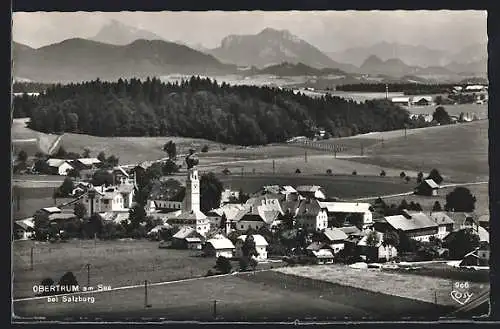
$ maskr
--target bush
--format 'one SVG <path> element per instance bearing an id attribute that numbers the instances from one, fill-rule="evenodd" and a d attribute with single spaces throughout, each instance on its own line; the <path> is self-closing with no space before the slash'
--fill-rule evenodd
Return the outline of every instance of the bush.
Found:
<path id="1" fill-rule="evenodd" d="M 357 175 L 357 171 L 353 171 L 352 174 L 353 175 Z"/>
<path id="2" fill-rule="evenodd" d="M 69 286 L 78 285 L 78 281 L 73 273 L 74 272 L 68 271 L 61 277 L 58 283 L 58 284 L 62 286 L 62 285 Z"/>
<path id="3" fill-rule="evenodd" d="M 407 183 L 412 179 L 408 176 L 404 176 L 406 177 L 404 178 L 406 183 Z"/>
<path id="4" fill-rule="evenodd" d="M 405 171 L 404 173 L 403 170 L 400 174 L 400 178 L 402 178 L 402 179 L 406 177 Z"/>
<path id="5" fill-rule="evenodd" d="M 326 171 L 327 175 L 332 175 L 332 170 L 331 169 L 327 169 Z"/>
<path id="6" fill-rule="evenodd" d="M 230 175 L 231 173 L 231 171 L 227 168 L 226 168 L 221 172 L 225 175 Z"/>
<path id="7" fill-rule="evenodd" d="M 383 169 L 380 174 L 381 177 L 385 177 L 386 175 L 386 173 Z"/>
<path id="8" fill-rule="evenodd" d="M 201 150 L 202 153 L 204 153 L 208 152 L 209 148 L 208 145 L 204 145 Z"/>
<path id="9" fill-rule="evenodd" d="M 296 174 L 300 174 L 301 172 L 299 168 L 297 168 L 295 172 Z"/>

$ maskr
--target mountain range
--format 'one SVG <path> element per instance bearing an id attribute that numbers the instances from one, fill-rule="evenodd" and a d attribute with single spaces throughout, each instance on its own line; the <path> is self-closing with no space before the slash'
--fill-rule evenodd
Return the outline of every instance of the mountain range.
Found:
<path id="1" fill-rule="evenodd" d="M 14 58 L 14 74 L 16 78 L 47 82 L 80 81 L 98 78 L 105 79 L 114 79 L 121 77 L 176 74 L 216 74 L 241 73 L 237 66 L 252 67 L 244 74 L 303 75 L 337 75 L 362 74 L 385 75 L 395 77 L 425 75 L 478 75 L 485 76 L 487 61 L 483 53 L 486 49 L 484 44 L 471 45 L 456 53 L 451 55 L 439 50 L 433 50 L 423 46 L 404 46 L 392 43 L 380 43 L 371 47 L 353 48 L 329 56 L 314 46 L 285 30 L 278 30 L 267 28 L 254 35 L 230 35 L 224 38 L 218 48 L 208 49 L 201 44 L 189 45 L 181 41 L 171 42 L 152 32 L 132 27 L 114 20 L 101 28 L 97 34 L 89 39 L 75 38 L 36 49 L 14 42 L 12 46 Z"/>

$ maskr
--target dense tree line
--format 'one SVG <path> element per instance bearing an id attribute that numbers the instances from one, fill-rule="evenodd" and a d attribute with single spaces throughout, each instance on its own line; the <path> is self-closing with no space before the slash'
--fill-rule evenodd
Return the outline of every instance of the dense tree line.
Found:
<path id="1" fill-rule="evenodd" d="M 47 133 L 68 132 L 89 134 L 99 136 L 178 136 L 209 139 L 220 142 L 244 145 L 254 145 L 285 141 L 289 138 L 300 135 L 313 136 L 317 127 L 321 126 L 332 136 L 346 136 L 361 133 L 399 129 L 412 124 L 407 111 L 384 100 L 372 100 L 361 104 L 328 95 L 320 98 L 313 98 L 291 91 L 268 87 L 240 86 L 231 86 L 225 83 L 219 84 L 214 80 L 193 77 L 180 83 L 163 83 L 157 78 L 142 80 L 137 79 L 121 80 L 111 83 L 98 80 L 78 84 L 58 85 L 47 88 L 45 94 L 30 99 L 14 108 L 14 116 L 20 116 L 24 112 L 30 115 L 30 128 Z"/>
<path id="2" fill-rule="evenodd" d="M 456 84 L 426 84 L 404 83 L 399 83 L 397 84 L 387 84 L 388 90 L 390 92 L 402 92 L 407 95 L 431 94 L 448 93 Z M 344 91 L 371 92 L 386 92 L 386 83 L 364 83 L 362 84 L 349 84 L 337 86 L 335 90 Z"/>
<path id="3" fill-rule="evenodd" d="M 53 84 L 34 82 L 15 82 L 12 87 L 13 93 L 40 93 L 44 92 L 47 88 L 51 86 Z"/>

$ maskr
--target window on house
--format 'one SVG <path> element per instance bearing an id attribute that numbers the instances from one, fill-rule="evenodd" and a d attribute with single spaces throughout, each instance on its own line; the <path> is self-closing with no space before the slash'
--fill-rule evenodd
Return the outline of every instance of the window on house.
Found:
<path id="1" fill-rule="evenodd" d="M 103 204 L 108 205 L 109 204 L 109 200 L 108 199 L 104 199 L 106 200 L 103 200 Z"/>

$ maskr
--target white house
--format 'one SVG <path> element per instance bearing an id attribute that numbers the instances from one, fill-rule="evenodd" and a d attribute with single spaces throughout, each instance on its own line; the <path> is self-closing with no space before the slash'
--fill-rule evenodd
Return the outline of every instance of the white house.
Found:
<path id="1" fill-rule="evenodd" d="M 414 212 L 403 211 L 404 213 L 403 215 L 399 215 L 389 216 L 384 217 L 385 223 L 387 223 L 391 229 L 395 231 L 399 230 L 403 231 L 408 238 L 414 239 L 418 241 L 429 241 L 430 237 L 435 237 L 438 233 L 438 224 L 432 219 L 422 212 Z"/>
<path id="2" fill-rule="evenodd" d="M 297 210 L 295 219 L 298 224 L 304 226 L 306 230 L 311 231 L 317 231 L 326 229 L 328 226 L 328 217 L 326 209 L 322 207 L 318 201 L 313 199 L 307 199 L 305 200 L 301 200 L 299 206 Z"/>
<path id="3" fill-rule="evenodd" d="M 70 164 L 71 163 L 67 160 L 63 159 L 48 159 L 47 162 L 46 162 L 51 169 L 53 171 L 59 175 L 67 175 L 67 174 L 70 170 L 75 168 Z"/>
<path id="4" fill-rule="evenodd" d="M 84 196 L 82 202 L 86 208 L 88 214 L 99 212 L 125 211 L 132 207 L 133 203 L 134 190 L 134 186 L 130 184 L 121 184 L 123 185 L 109 187 L 101 186 L 93 188 Z"/>
<path id="5" fill-rule="evenodd" d="M 344 249 L 345 245 L 345 241 L 348 237 L 346 233 L 344 233 L 341 229 L 337 228 L 328 228 L 324 230 L 323 234 L 326 241 L 325 241 L 328 245 L 332 252 L 335 254 L 339 252 Z"/>
<path id="6" fill-rule="evenodd" d="M 326 209 L 328 216 L 334 216 L 340 214 L 343 216 L 350 214 L 358 214 L 362 216 L 363 224 L 363 229 L 370 227 L 373 223 L 373 218 L 371 205 L 368 203 L 341 202 L 319 202 L 320 206 Z"/>
<path id="7" fill-rule="evenodd" d="M 94 168 L 102 162 L 99 159 L 95 158 L 80 158 L 76 160 L 75 161 L 77 166 L 78 166 L 82 169 L 90 169 Z"/>
<path id="8" fill-rule="evenodd" d="M 267 249 L 268 243 L 262 235 L 256 234 L 253 237 L 255 244 L 256 250 L 258 254 L 256 258 L 257 261 L 263 261 L 267 259 Z M 237 257 L 241 257 L 243 256 L 242 249 L 243 244 L 247 237 L 246 235 L 243 235 L 239 236 L 236 243 L 236 247 L 235 256 Z"/>
<path id="9" fill-rule="evenodd" d="M 238 200 L 240 196 L 240 195 L 239 191 L 235 191 L 230 189 L 225 189 L 223 192 L 222 190 L 220 204 L 221 206 L 234 200 Z"/>
<path id="10" fill-rule="evenodd" d="M 377 236 L 377 243 L 373 246 L 368 246 L 367 243 L 368 235 L 364 236 L 357 244 L 361 249 L 361 253 L 365 255 L 365 256 L 371 252 L 374 252 L 378 260 L 385 260 L 387 261 L 397 257 L 398 253 L 397 249 L 393 246 L 385 243 L 384 244 L 383 233 L 375 231 Z M 373 248 L 376 250 L 369 250 Z"/>
<path id="11" fill-rule="evenodd" d="M 27 240 L 31 238 L 34 234 L 34 222 L 33 218 L 26 218 L 28 219 L 19 220 L 15 222 L 15 227 L 16 235 L 22 240 Z"/>
<path id="12" fill-rule="evenodd" d="M 218 235 L 213 238 L 208 240 L 203 246 L 203 255 L 211 257 L 219 257 L 221 256 L 227 258 L 232 258 L 234 253 L 235 248 L 234 244 L 230 240 L 225 237 L 221 235 Z"/>
<path id="13" fill-rule="evenodd" d="M 314 198 L 320 200 L 325 200 L 327 197 L 325 190 L 320 186 L 314 185 L 305 185 L 301 186 L 297 186 L 296 190 L 302 197 L 307 198 Z"/>
<path id="14" fill-rule="evenodd" d="M 453 231 L 454 224 L 455 222 L 445 213 L 447 212 L 432 212 L 430 213 L 430 217 L 438 226 L 438 231 L 436 237 L 440 239 L 444 239 L 449 233 Z"/>

